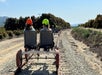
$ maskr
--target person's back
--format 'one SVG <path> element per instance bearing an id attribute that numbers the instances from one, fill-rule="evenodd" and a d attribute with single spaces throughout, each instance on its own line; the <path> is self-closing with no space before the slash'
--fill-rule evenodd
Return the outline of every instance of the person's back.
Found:
<path id="1" fill-rule="evenodd" d="M 47 47 L 48 47 L 52 48 L 54 45 L 53 35 L 52 30 L 48 27 L 49 23 L 50 22 L 46 19 L 45 19 L 42 21 L 43 27 L 40 31 L 40 47 L 44 48 L 45 51 Z M 47 21 L 47 22 L 46 23 L 46 21 Z"/>
<path id="2" fill-rule="evenodd" d="M 41 30 L 40 33 L 40 44 L 44 46 L 51 46 L 53 43 L 53 34 L 51 30 L 50 32 L 47 28 L 46 30 Z"/>
<path id="3" fill-rule="evenodd" d="M 35 30 L 32 25 L 32 20 L 31 19 L 27 19 L 26 24 L 26 26 L 24 30 L 24 44 L 25 48 L 34 49 L 36 48 L 37 44 L 37 34 Z"/>

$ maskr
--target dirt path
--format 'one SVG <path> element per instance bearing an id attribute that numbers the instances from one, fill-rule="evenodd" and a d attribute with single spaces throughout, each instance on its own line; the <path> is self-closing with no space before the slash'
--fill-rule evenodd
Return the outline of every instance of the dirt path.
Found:
<path id="1" fill-rule="evenodd" d="M 23 49 L 23 37 L 19 38 L 16 38 L 4 41 L 0 42 L 0 75 L 5 75 L 9 74 L 8 75 L 12 74 L 13 73 L 11 72 L 15 70 L 12 70 L 15 66 L 15 61 L 16 57 L 15 56 L 17 52 L 19 49 Z M 10 71 L 10 74 L 9 73 Z M 7 74 L 5 74 L 5 73 L 6 73 Z"/>
<path id="2" fill-rule="evenodd" d="M 59 47 L 60 45 L 60 49 L 61 55 L 60 53 L 61 57 L 60 64 L 59 75 L 102 75 L 101 72 L 102 70 L 100 64 L 101 66 L 101 62 L 97 59 L 96 60 L 95 54 L 94 54 L 90 52 L 88 47 L 84 44 L 82 42 L 76 41 L 76 40 L 72 38 L 71 33 L 70 35 L 71 30 L 66 30 L 61 33 L 60 42 Z"/>
<path id="3" fill-rule="evenodd" d="M 81 42 L 77 41 L 76 40 L 72 38 L 71 33 L 70 35 L 71 30 L 66 30 L 62 31 L 60 36 L 58 40 L 59 40 L 57 43 L 57 37 L 59 36 L 55 35 L 55 41 L 60 48 L 60 64 L 59 75 L 102 75 L 102 70 L 101 66 L 102 66 L 100 61 L 96 58 L 96 55 L 89 51 L 89 49 L 86 45 Z M 24 46 L 23 42 L 23 37 L 19 38 L 16 38 L 0 42 L 0 75 L 13 75 L 15 70 L 16 70 L 15 59 L 16 54 L 19 49 L 24 49 L 23 46 Z M 46 60 L 42 59 L 37 60 L 33 59 L 35 60 L 30 60 L 30 64 L 29 62 L 26 66 L 23 67 L 22 72 L 20 75 L 56 75 L 54 71 L 56 70 L 55 67 L 56 66 L 52 64 L 54 60 L 52 59 L 44 59 Z M 45 56 L 49 57 L 54 58 L 53 54 L 51 54 L 45 55 L 41 54 L 41 57 L 45 58 Z M 38 62 L 40 63 L 37 63 Z"/>
<path id="4" fill-rule="evenodd" d="M 14 75 L 15 70 L 17 69 L 16 64 L 16 55 L 17 51 L 21 49 L 24 50 L 24 41 L 23 37 L 19 38 L 16 38 L 0 42 L 0 75 Z M 41 54 L 40 57 L 44 59 L 38 59 L 40 60 L 34 59 L 29 60 L 29 62 L 22 68 L 22 72 L 18 75 L 26 75 L 24 74 L 29 75 L 36 75 L 34 74 L 39 75 L 56 75 L 55 71 L 56 71 L 55 65 L 52 64 L 55 62 L 54 56 L 56 55 L 50 54 Z M 55 42 L 58 36 L 57 35 L 53 36 L 55 37 Z M 35 55 L 31 58 L 35 58 L 36 57 L 36 53 Z M 47 58 L 51 58 L 49 59 L 45 59 L 46 57 L 47 55 Z M 39 39 L 39 33 L 38 35 L 38 39 Z M 40 40 L 36 40 L 38 41 Z"/>

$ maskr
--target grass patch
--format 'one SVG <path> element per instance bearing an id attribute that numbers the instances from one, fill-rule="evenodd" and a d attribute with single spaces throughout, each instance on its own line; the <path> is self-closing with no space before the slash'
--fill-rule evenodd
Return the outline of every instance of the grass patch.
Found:
<path id="1" fill-rule="evenodd" d="M 72 33 L 74 37 L 77 37 L 75 38 L 79 40 L 83 39 L 87 39 L 90 35 L 92 32 L 93 31 L 89 29 L 85 30 L 87 29 L 77 28 L 73 28 L 72 32 L 70 33 Z"/>

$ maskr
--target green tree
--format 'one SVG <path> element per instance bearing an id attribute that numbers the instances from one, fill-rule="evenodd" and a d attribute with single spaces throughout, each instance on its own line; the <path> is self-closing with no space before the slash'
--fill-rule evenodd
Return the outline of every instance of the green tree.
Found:
<path id="1" fill-rule="evenodd" d="M 24 29 L 25 25 L 25 21 L 24 18 L 20 17 L 19 19 L 19 23 L 17 29 L 22 29 L 20 30 Z"/>
<path id="2" fill-rule="evenodd" d="M 8 18 L 6 21 L 4 26 L 6 30 L 16 30 L 17 29 L 16 26 L 16 18 Z"/>

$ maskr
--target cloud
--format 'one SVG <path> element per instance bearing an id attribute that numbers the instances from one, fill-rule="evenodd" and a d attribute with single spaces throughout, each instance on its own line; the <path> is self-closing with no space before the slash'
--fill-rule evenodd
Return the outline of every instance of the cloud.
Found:
<path id="1" fill-rule="evenodd" d="M 7 1 L 5 0 L 0 0 L 0 2 L 2 2 L 3 3 Z"/>

